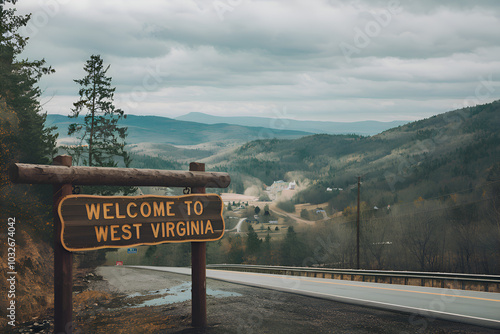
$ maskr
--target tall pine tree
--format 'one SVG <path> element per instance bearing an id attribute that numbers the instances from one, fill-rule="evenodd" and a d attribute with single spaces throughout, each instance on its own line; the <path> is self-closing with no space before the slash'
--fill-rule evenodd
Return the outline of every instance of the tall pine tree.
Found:
<path id="1" fill-rule="evenodd" d="M 83 68 L 87 74 L 83 79 L 73 80 L 81 86 L 79 90 L 80 99 L 74 105 L 69 116 L 78 120 L 69 126 L 67 134 L 76 136 L 78 144 L 66 148 L 74 158 L 74 164 L 103 167 L 117 167 L 120 159 L 125 167 L 129 167 L 131 160 L 125 149 L 127 132 L 127 128 L 118 126 L 118 122 L 126 116 L 123 110 L 115 107 L 113 103 L 115 88 L 111 86 L 112 78 L 106 75 L 111 65 L 104 67 L 101 55 L 92 55 Z M 126 195 L 135 192 L 136 188 L 132 187 L 123 187 L 113 190 L 101 187 L 86 187 L 86 192 L 97 193 L 104 195 L 109 195 L 120 191 Z M 85 112 L 84 116 L 80 117 L 81 112 Z"/>

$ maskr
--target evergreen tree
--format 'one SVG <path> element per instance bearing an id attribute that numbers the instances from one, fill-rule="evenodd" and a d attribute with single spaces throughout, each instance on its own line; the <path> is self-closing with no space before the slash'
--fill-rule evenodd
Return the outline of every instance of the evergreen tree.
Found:
<path id="1" fill-rule="evenodd" d="M 264 208 L 264 216 L 268 216 L 270 215 L 269 206 L 267 203 Z"/>
<path id="2" fill-rule="evenodd" d="M 246 248 L 247 254 L 248 255 L 255 255 L 259 252 L 260 248 L 261 241 L 258 236 L 254 229 L 250 224 L 248 227 L 247 239 L 246 242 L 247 250 Z"/>
<path id="3" fill-rule="evenodd" d="M 67 134 L 76 136 L 78 140 L 78 145 L 66 148 L 75 159 L 75 164 L 104 167 L 118 167 L 117 159 L 121 158 L 125 167 L 129 167 L 131 160 L 125 149 L 125 141 L 127 134 L 127 127 L 118 127 L 118 121 L 126 117 L 123 110 L 117 108 L 113 105 L 115 88 L 110 86 L 112 78 L 106 75 L 111 65 L 104 67 L 101 55 L 92 55 L 83 68 L 88 73 L 83 79 L 73 80 L 81 86 L 79 91 L 80 99 L 73 104 L 72 114 L 68 117 L 77 119 L 76 123 L 70 124 Z M 103 187 L 88 187 L 86 191 L 109 196 L 115 192 Z M 137 188 L 131 187 L 120 187 L 119 191 L 128 194 L 135 192 Z M 81 111 L 87 112 L 83 118 L 79 118 Z"/>
<path id="4" fill-rule="evenodd" d="M 294 230 L 293 226 L 289 226 L 281 247 L 282 265 L 292 265 L 296 266 L 301 265 L 303 261 L 306 256 L 304 243 L 299 240 L 297 234 Z"/>
<path id="5" fill-rule="evenodd" d="M 230 249 L 227 255 L 227 263 L 236 264 L 241 264 L 243 261 L 244 252 L 243 250 L 241 237 L 238 234 L 236 237 L 232 238 L 228 238 L 229 246 L 230 244 Z"/>
<path id="6" fill-rule="evenodd" d="M 45 60 L 31 61 L 27 59 L 19 60 L 18 57 L 26 46 L 28 39 L 19 33 L 19 29 L 27 25 L 31 14 L 20 16 L 16 15 L 16 9 L 12 6 L 5 8 L 5 4 L 10 3 L 14 6 L 17 1 L 11 0 L 0 1 L 1 22 L 0 27 L 0 100 L 5 106 L 2 110 L 2 121 L 6 120 L 4 116 L 8 115 L 3 111 L 8 109 L 15 114 L 17 131 L 15 136 L 11 138 L 10 145 L 11 151 L 16 153 L 15 159 L 28 163 L 49 163 L 52 155 L 55 151 L 55 145 L 56 135 L 52 134 L 53 128 L 45 128 L 46 115 L 41 113 L 42 109 L 38 100 L 41 94 L 40 88 L 36 86 L 43 74 L 53 73 L 55 71 L 50 67 L 44 67 Z M 6 126 L 13 125 L 11 121 L 7 120 Z M 2 154 L 2 162 L 6 160 Z"/>
<path id="7" fill-rule="evenodd" d="M 17 161 L 28 163 L 49 164 L 55 151 L 55 144 L 56 136 L 52 132 L 54 128 L 45 127 L 46 114 L 42 114 L 42 110 L 39 99 L 41 92 L 37 84 L 42 75 L 54 72 L 51 67 L 46 67 L 44 59 L 34 61 L 18 58 L 27 44 L 28 38 L 23 36 L 19 32 L 21 28 L 27 25 L 31 15 L 17 15 L 15 5 L 17 1 L 13 0 L 0 1 L 0 176 L 0 216 L 11 215 L 22 221 L 30 222 L 29 226 L 35 230 L 37 235 L 47 240 L 51 240 L 52 227 L 49 222 L 51 198 L 51 188 L 37 186 L 23 185 L 12 185 L 7 176 L 9 163 Z"/>
<path id="8" fill-rule="evenodd" d="M 270 230 L 268 227 L 268 231 L 263 243 L 262 248 L 261 262 L 259 263 L 270 265 L 271 259 L 271 237 L 269 233 L 269 229 Z"/>

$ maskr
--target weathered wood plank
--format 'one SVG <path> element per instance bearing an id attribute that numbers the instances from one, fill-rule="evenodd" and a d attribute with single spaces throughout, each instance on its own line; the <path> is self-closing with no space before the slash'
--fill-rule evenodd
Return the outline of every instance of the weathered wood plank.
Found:
<path id="1" fill-rule="evenodd" d="M 145 169 L 127 168 L 117 168 L 72 166 L 36 165 L 32 164 L 14 163 L 10 169 L 10 177 L 12 182 L 17 183 L 40 184 L 61 184 L 84 185 L 99 185 L 144 186 L 188 187 L 225 188 L 229 185 L 231 180 L 228 173 L 191 171 L 176 171 Z"/>
<path id="2" fill-rule="evenodd" d="M 223 204 L 222 199 L 217 194 L 192 194 L 175 197 L 149 195 L 141 196 L 108 196 L 72 195 L 64 197 L 59 204 L 58 213 L 63 226 L 61 240 L 65 249 L 72 251 L 94 250 L 104 248 L 116 248 L 158 244 L 170 242 L 205 241 L 214 241 L 219 239 L 224 235 Z"/>

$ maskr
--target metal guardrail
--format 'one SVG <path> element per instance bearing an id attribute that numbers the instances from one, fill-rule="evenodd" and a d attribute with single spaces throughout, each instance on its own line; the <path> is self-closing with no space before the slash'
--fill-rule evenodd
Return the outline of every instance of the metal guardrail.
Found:
<path id="1" fill-rule="evenodd" d="M 476 290 L 490 292 L 500 292 L 500 276 L 492 275 L 471 274 L 428 272 L 392 271 L 370 270 L 339 269 L 323 268 L 296 267 L 276 266 L 250 265 L 227 264 L 220 264 L 216 265 L 207 265 L 207 269 L 219 269 L 287 275 L 337 279 L 344 280 L 354 280 L 370 282 L 395 284 L 427 286 L 456 289 L 469 290 Z"/>

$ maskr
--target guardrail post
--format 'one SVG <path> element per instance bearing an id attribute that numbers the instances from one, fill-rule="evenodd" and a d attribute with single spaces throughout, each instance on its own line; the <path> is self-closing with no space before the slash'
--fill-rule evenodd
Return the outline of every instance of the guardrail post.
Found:
<path id="1" fill-rule="evenodd" d="M 62 247 L 61 238 L 62 226 L 58 212 L 58 205 L 60 201 L 64 196 L 71 195 L 72 191 L 72 184 L 54 184 L 53 189 L 53 201 L 54 243 L 54 332 L 72 334 L 72 312 L 73 308 L 72 301 L 72 295 L 73 279 L 72 275 L 73 259 L 73 254 Z M 68 166 L 72 166 L 72 157 L 67 155 L 54 157 L 53 165 Z"/>
<path id="2" fill-rule="evenodd" d="M 192 269 L 192 325 L 195 327 L 207 327 L 206 287 L 206 242 L 192 242 L 191 245 Z M 205 164 L 192 162 L 188 170 L 193 171 L 205 171 Z M 192 188 L 192 193 L 206 193 L 205 187 Z"/>

